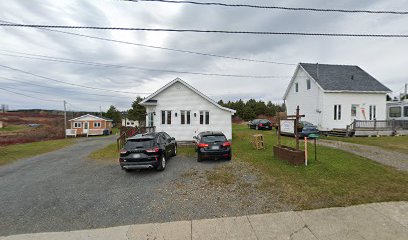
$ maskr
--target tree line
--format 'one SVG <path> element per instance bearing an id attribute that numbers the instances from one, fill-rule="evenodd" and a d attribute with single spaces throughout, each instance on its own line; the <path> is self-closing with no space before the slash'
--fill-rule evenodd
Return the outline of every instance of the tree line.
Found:
<path id="1" fill-rule="evenodd" d="M 251 99 L 247 101 L 240 100 L 235 101 L 231 101 L 225 102 L 221 100 L 217 102 L 221 106 L 236 110 L 234 117 L 239 118 L 243 120 L 251 120 L 256 118 L 261 115 L 268 116 L 275 116 L 279 112 L 284 112 L 285 108 L 284 104 L 275 104 L 270 101 L 266 102 L 262 101 L 256 101 L 255 99 Z M 146 115 L 146 111 L 145 107 L 139 104 L 144 98 L 137 97 L 135 101 L 132 103 L 131 108 L 124 112 L 120 112 L 114 105 L 110 106 L 106 113 L 103 113 L 103 116 L 112 119 L 116 125 L 121 125 L 121 119 L 125 117 L 132 120 L 137 120 L 143 126 L 145 123 Z"/>
<path id="2" fill-rule="evenodd" d="M 262 101 L 256 101 L 255 99 L 251 99 L 245 102 L 241 99 L 237 101 L 229 101 L 226 103 L 221 100 L 217 103 L 220 105 L 237 111 L 234 116 L 246 121 L 254 119 L 261 115 L 268 116 L 275 116 L 279 112 L 284 112 L 285 108 L 284 104 L 275 104 L 270 101 L 266 102 Z"/>

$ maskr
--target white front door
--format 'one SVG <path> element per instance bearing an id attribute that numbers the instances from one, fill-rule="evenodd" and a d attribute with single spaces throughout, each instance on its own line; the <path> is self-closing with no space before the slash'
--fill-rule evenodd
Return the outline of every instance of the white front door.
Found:
<path id="1" fill-rule="evenodd" d="M 84 134 L 88 134 L 89 127 L 89 123 L 87 122 L 86 121 L 83 125 L 83 132 Z"/>

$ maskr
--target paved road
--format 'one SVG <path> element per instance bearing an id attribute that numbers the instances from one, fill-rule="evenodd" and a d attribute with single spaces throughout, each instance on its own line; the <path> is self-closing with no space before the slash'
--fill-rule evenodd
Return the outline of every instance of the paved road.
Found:
<path id="1" fill-rule="evenodd" d="M 129 173 L 122 171 L 117 163 L 111 162 L 103 162 L 87 159 L 89 153 L 114 141 L 113 137 L 99 138 L 80 139 L 79 143 L 57 151 L 31 158 L 17 161 L 9 165 L 0 167 L 0 236 L 5 236 L 13 234 L 86 229 L 126 225 L 138 223 L 171 221 L 178 220 L 177 213 L 180 206 L 176 204 L 172 207 L 164 206 L 164 202 L 169 204 L 169 199 L 164 199 L 167 195 L 163 193 L 164 189 L 183 173 L 198 164 L 194 159 L 176 157 L 169 160 L 165 171 L 159 172 L 153 170 L 137 171 Z M 208 169 L 223 163 L 215 163 L 213 164 L 200 164 L 201 168 Z M 205 213 L 199 217 L 206 217 Z"/>
<path id="2" fill-rule="evenodd" d="M 361 156 L 386 165 L 391 166 L 399 170 L 408 171 L 408 154 L 401 153 L 394 151 L 389 151 L 382 149 L 378 147 L 359 144 L 343 142 L 342 141 L 326 140 L 319 140 L 318 143 L 320 145 L 339 149 Z"/>

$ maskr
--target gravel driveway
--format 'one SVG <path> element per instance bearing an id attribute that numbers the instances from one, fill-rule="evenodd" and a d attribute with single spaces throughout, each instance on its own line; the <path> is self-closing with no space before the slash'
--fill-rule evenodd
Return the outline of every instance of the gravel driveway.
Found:
<path id="1" fill-rule="evenodd" d="M 264 192 L 259 188 L 262 176 L 244 163 L 235 161 L 225 162 L 214 161 L 198 163 L 194 158 L 178 156 L 169 160 L 165 171 L 145 170 L 127 173 L 121 170 L 116 162 L 107 162 L 87 159 L 89 153 L 114 141 L 114 137 L 81 139 L 78 143 L 63 149 L 36 157 L 17 161 L 11 164 L 0 167 L 0 236 L 26 233 L 75 230 L 154 222 L 160 222 L 240 215 L 287 210 L 291 210 L 290 206 L 281 206 L 274 195 Z"/>

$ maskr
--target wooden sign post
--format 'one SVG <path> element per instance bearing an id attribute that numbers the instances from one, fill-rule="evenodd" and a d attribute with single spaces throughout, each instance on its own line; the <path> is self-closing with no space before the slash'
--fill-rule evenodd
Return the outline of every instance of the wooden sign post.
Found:
<path id="1" fill-rule="evenodd" d="M 274 147 L 274 155 L 278 158 L 289 162 L 296 165 L 305 165 L 305 151 L 300 150 L 299 137 L 299 133 L 298 128 L 301 117 L 305 117 L 305 115 L 300 115 L 300 111 L 299 106 L 297 106 L 296 115 L 291 115 L 287 116 L 287 119 L 283 120 L 278 116 L 278 123 L 279 121 L 278 128 L 279 128 L 278 135 L 278 145 Z M 281 132 L 288 134 L 294 134 L 296 143 L 296 148 L 288 147 L 290 146 L 285 146 L 281 144 Z"/>

